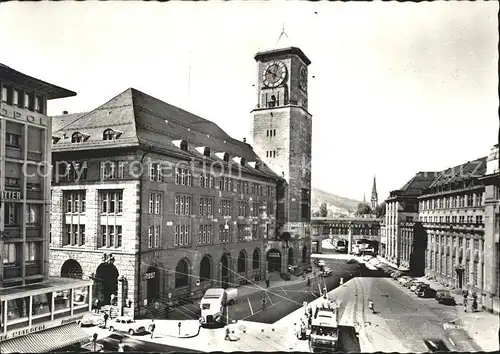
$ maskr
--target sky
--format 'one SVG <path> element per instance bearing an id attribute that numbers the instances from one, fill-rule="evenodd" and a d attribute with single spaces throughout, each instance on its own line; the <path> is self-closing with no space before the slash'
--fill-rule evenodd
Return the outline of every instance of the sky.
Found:
<path id="1" fill-rule="evenodd" d="M 312 62 L 309 68 L 309 111 L 313 115 L 312 170 L 312 185 L 335 194 L 359 200 L 370 199 L 373 178 L 376 174 L 379 201 L 388 197 L 389 191 L 401 188 L 418 171 L 438 171 L 487 155 L 498 139 L 498 2 L 448 2 L 440 1 L 420 3 L 378 2 L 287 2 L 279 1 L 211 2 L 181 2 L 155 3 L 137 2 L 12 2 L 0 4 L 0 21 L 2 32 L 0 43 L 0 62 L 22 72 L 77 92 L 77 97 L 49 101 L 49 114 L 56 115 L 66 110 L 71 113 L 91 110 L 131 87 L 215 122 L 232 137 L 251 141 L 252 111 L 257 102 L 255 54 L 259 51 L 291 45 L 301 48 Z M 277 43 L 283 28 L 287 36 Z"/>

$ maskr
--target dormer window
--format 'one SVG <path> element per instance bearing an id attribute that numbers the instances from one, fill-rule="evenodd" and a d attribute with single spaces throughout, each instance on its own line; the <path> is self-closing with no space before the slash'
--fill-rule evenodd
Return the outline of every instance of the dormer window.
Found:
<path id="1" fill-rule="evenodd" d="M 114 140 L 115 138 L 115 132 L 111 129 L 106 129 L 103 133 L 103 140 Z"/>
<path id="2" fill-rule="evenodd" d="M 210 149 L 209 147 L 205 147 L 203 153 L 204 156 L 206 156 L 210 157 Z"/>
<path id="3" fill-rule="evenodd" d="M 83 142 L 84 138 L 82 134 L 78 132 L 76 132 L 72 134 L 71 143 L 79 143 Z"/>
<path id="4" fill-rule="evenodd" d="M 224 153 L 223 157 L 223 161 L 228 162 L 229 162 L 229 158 L 230 158 L 228 153 Z"/>
<path id="5" fill-rule="evenodd" d="M 60 137 L 52 136 L 52 143 L 55 144 L 61 139 Z"/>
<path id="6" fill-rule="evenodd" d="M 180 144 L 180 149 L 184 151 L 187 151 L 188 149 L 188 144 L 186 140 L 182 140 Z"/>

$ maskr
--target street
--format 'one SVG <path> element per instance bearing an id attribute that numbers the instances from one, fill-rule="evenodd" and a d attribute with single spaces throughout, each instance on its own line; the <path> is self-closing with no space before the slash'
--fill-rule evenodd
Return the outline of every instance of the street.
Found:
<path id="1" fill-rule="evenodd" d="M 180 347 L 170 346 L 147 341 L 140 340 L 142 336 L 129 336 L 124 333 L 111 333 L 108 337 L 98 340 L 97 343 L 104 345 L 104 351 L 115 352 L 118 350 L 118 346 L 120 339 L 125 346 L 125 351 L 144 352 L 157 352 L 161 353 L 168 352 L 183 352 L 194 353 L 198 351 L 188 349 Z M 149 336 L 149 334 L 145 334 L 144 336 Z"/>
<path id="2" fill-rule="evenodd" d="M 347 264 L 346 260 L 334 259 L 325 259 L 326 266 L 332 269 L 332 275 L 328 277 L 313 277 L 312 273 L 307 275 L 311 280 L 311 287 L 307 286 L 307 281 L 277 288 L 271 288 L 267 291 L 259 290 L 247 296 L 238 297 L 234 305 L 228 306 L 228 316 L 230 320 L 242 320 L 272 324 L 285 316 L 303 306 L 304 301 L 309 303 L 319 296 L 319 284 L 321 288 L 327 287 L 329 291 L 339 286 L 341 276 L 344 282 L 352 278 L 357 272 L 357 264 Z M 191 304 L 175 307 L 173 312 L 169 314 L 169 319 L 181 320 L 192 319 L 198 319 L 200 316 L 199 301 Z M 266 301 L 265 309 L 262 306 L 262 299 L 265 295 Z M 313 266 L 318 275 L 319 269 Z"/>

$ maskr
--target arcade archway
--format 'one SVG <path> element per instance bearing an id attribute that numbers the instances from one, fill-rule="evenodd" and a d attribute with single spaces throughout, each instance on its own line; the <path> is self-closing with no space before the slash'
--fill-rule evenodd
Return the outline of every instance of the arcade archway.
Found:
<path id="1" fill-rule="evenodd" d="M 230 276 L 229 275 L 229 264 L 230 260 L 228 254 L 223 254 L 220 261 L 221 275 L 221 285 L 224 289 L 229 287 Z"/>
<path id="2" fill-rule="evenodd" d="M 289 248 L 288 251 L 288 265 L 294 265 L 294 253 L 292 248 Z"/>
<path id="3" fill-rule="evenodd" d="M 257 247 L 253 252 L 252 263 L 252 268 L 253 270 L 260 269 L 260 251 Z"/>
<path id="4" fill-rule="evenodd" d="M 212 277 L 212 262 L 211 258 L 207 255 L 205 255 L 202 259 L 200 263 L 200 272 L 199 277 L 200 279 L 200 283 L 204 282 L 211 281 Z"/>
<path id="5" fill-rule="evenodd" d="M 246 260 L 247 256 L 246 251 L 242 250 L 239 253 L 238 259 L 237 262 L 237 272 L 240 273 L 245 273 L 246 271 Z"/>
<path id="6" fill-rule="evenodd" d="M 158 298 L 160 289 L 160 271 L 155 267 L 150 267 L 144 276 L 145 279 L 144 279 L 147 283 L 147 295 L 148 303 L 154 302 L 153 301 L 153 300 Z"/>
<path id="7" fill-rule="evenodd" d="M 111 299 L 111 295 L 118 296 L 118 278 L 119 274 L 118 271 L 114 265 L 109 263 L 102 263 L 97 269 L 95 275 L 94 284 L 95 294 L 95 298 L 98 298 L 100 300 L 101 304 L 106 305 L 110 304 Z"/>
<path id="8" fill-rule="evenodd" d="M 302 249 L 302 263 L 306 263 L 307 261 L 307 247 L 304 245 Z"/>
<path id="9" fill-rule="evenodd" d="M 281 252 L 276 249 L 272 249 L 268 251 L 267 256 L 268 267 L 268 271 L 273 272 L 271 271 L 276 271 L 280 272 L 281 270 Z"/>
<path id="10" fill-rule="evenodd" d="M 83 273 L 81 266 L 77 261 L 73 259 L 68 259 L 70 260 L 65 261 L 61 268 L 61 277 L 76 278 L 82 279 Z"/>
<path id="11" fill-rule="evenodd" d="M 177 264 L 175 272 L 175 288 L 178 288 L 186 286 L 189 284 L 189 265 L 187 260 L 185 259 L 181 259 Z"/>

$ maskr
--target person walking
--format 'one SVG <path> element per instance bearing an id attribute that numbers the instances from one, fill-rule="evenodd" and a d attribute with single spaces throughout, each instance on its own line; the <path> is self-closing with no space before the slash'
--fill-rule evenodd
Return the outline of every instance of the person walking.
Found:
<path id="1" fill-rule="evenodd" d="M 151 325 L 150 324 L 149 328 L 151 335 L 151 339 L 153 339 L 155 328 L 156 327 L 154 321 L 155 320 L 152 320 Z"/>
<path id="2" fill-rule="evenodd" d="M 467 307 L 468 301 L 466 297 L 464 297 L 464 302 L 463 300 L 464 308 L 464 312 L 467 312 Z"/>
<path id="3" fill-rule="evenodd" d="M 118 345 L 118 352 L 122 352 L 126 351 L 124 349 L 124 345 L 122 341 L 122 339 L 120 339 L 120 341 Z"/>
<path id="4" fill-rule="evenodd" d="M 307 286 L 310 287 L 311 285 L 311 281 L 309 277 L 307 279 Z"/>
<path id="5" fill-rule="evenodd" d="M 478 307 L 477 299 L 475 298 L 474 297 L 472 304 L 472 308 L 473 312 L 476 312 Z"/>
<path id="6" fill-rule="evenodd" d="M 270 284 L 270 283 L 269 279 L 267 279 L 265 280 L 266 286 L 266 288 L 269 288 Z"/>
<path id="7" fill-rule="evenodd" d="M 263 295 L 261 300 L 262 306 L 262 310 L 264 310 L 266 306 L 266 297 L 264 296 Z"/>
<path id="8" fill-rule="evenodd" d="M 96 299 L 94 303 L 95 313 L 98 313 L 99 311 L 99 299 Z"/>
<path id="9" fill-rule="evenodd" d="M 104 328 L 107 328 L 107 322 L 109 318 L 108 312 L 107 314 L 105 311 L 104 316 Z"/>

